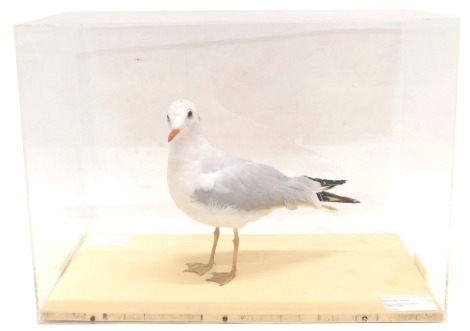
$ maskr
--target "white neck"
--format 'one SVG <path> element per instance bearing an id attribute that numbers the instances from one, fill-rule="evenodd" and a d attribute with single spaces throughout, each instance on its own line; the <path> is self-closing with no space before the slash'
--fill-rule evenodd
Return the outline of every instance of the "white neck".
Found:
<path id="1" fill-rule="evenodd" d="M 175 165 L 175 163 L 184 164 L 190 164 L 193 162 L 187 162 L 188 161 L 196 161 L 200 159 L 200 155 L 203 150 L 211 147 L 207 141 L 200 131 L 199 131 L 187 132 L 177 136 L 170 142 L 169 151 L 169 166 Z M 185 160 L 186 162 L 180 162 L 181 160 Z"/>

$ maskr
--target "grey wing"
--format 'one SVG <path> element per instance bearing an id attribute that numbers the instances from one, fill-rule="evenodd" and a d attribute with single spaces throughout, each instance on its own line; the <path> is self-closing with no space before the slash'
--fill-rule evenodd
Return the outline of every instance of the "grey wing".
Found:
<path id="1" fill-rule="evenodd" d="M 204 189 L 200 188 L 195 190 L 192 196 L 195 202 L 214 208 L 222 209 L 231 208 L 239 210 L 250 211 L 264 209 L 269 209 L 279 207 L 286 207 L 290 209 L 295 209 L 301 203 L 313 203 L 316 196 L 316 186 L 309 180 L 304 177 L 298 177 L 290 178 L 279 171 L 269 166 L 246 161 L 225 168 L 217 172 L 212 189 Z"/>

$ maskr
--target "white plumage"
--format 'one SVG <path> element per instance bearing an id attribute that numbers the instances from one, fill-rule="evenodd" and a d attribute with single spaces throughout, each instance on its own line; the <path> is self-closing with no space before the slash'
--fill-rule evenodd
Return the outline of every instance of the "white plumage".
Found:
<path id="1" fill-rule="evenodd" d="M 316 179 L 304 176 L 290 178 L 272 167 L 232 156 L 211 146 L 202 134 L 200 116 L 193 104 L 187 100 L 177 100 L 170 105 L 167 118 L 171 131 L 168 138 L 169 144 L 168 170 L 167 175 L 170 194 L 178 207 L 194 220 L 211 225 L 215 227 L 213 247 L 209 264 L 189 263 L 187 271 L 203 274 L 212 268 L 220 227 L 229 227 L 234 229 L 234 256 L 231 273 L 216 273 L 210 280 L 223 285 L 235 277 L 238 246 L 238 229 L 250 222 L 255 221 L 269 214 L 274 209 L 283 207 L 294 209 L 303 205 L 318 208 L 322 207 L 321 201 L 347 202 L 356 203 L 356 200 L 337 196 L 325 191 L 330 188 L 345 182 Z"/>

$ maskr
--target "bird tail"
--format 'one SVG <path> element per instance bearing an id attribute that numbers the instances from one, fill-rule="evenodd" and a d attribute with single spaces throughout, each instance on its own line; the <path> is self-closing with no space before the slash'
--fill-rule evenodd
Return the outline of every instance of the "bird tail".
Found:
<path id="1" fill-rule="evenodd" d="M 318 192 L 317 195 L 320 201 L 325 202 L 329 202 L 348 203 L 359 203 L 361 202 L 357 200 L 352 198 L 336 195 L 332 193 L 324 191 L 322 192 Z"/>
<path id="2" fill-rule="evenodd" d="M 310 177 L 306 176 L 310 180 L 317 182 L 321 184 L 321 191 L 317 192 L 318 199 L 322 202 L 326 202 L 349 203 L 360 203 L 360 201 L 352 198 L 341 196 L 328 192 L 326 191 L 336 186 L 346 183 L 346 180 L 334 180 L 315 178 Z"/>

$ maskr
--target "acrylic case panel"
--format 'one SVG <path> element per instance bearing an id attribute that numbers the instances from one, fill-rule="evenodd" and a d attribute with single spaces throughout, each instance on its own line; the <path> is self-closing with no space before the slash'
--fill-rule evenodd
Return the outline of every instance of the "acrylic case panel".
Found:
<path id="1" fill-rule="evenodd" d="M 418 12 L 178 12 L 172 13 L 69 13 L 15 26 L 27 183 L 39 320 L 44 321 L 191 321 L 198 322 L 291 321 L 440 321 L 445 317 L 448 249 L 458 43 L 458 18 Z M 342 204 L 334 214 L 301 207 L 295 211 L 280 209 L 240 230 L 240 255 L 237 278 L 221 288 L 194 274 L 181 272 L 190 259 L 208 257 L 213 228 L 193 221 L 176 208 L 167 190 L 168 132 L 166 114 L 169 104 L 180 97 L 192 100 L 201 114 L 204 134 L 215 147 L 277 168 L 290 176 L 305 175 L 320 178 L 349 180 L 331 192 L 359 199 L 361 204 Z M 230 265 L 231 230 L 224 229 L 219 251 L 220 265 Z M 320 277 L 314 281 L 297 276 L 301 271 Z M 103 293 L 103 297 L 88 297 L 86 288 Z M 255 294 L 238 297 L 240 292 Z M 108 261 L 112 266 L 100 269 Z M 359 292 L 365 296 L 355 301 Z"/>

